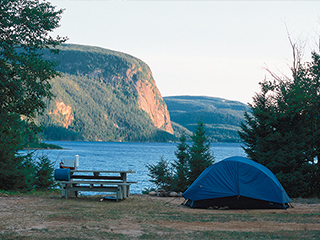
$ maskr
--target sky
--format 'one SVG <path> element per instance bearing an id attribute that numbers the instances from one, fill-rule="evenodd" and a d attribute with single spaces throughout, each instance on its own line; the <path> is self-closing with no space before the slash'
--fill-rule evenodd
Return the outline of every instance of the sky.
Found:
<path id="1" fill-rule="evenodd" d="M 76 0 L 48 0 L 59 9 L 65 9 L 59 27 L 52 35 L 68 36 L 68 43 L 96 46 L 126 53 L 139 58 L 149 65 L 162 96 L 170 96 L 185 95 L 218 97 L 252 104 L 252 97 L 260 91 L 259 82 L 271 78 L 267 72 L 266 68 L 277 74 L 290 76 L 290 68 L 292 61 L 292 50 L 288 37 L 304 49 L 304 61 L 310 61 L 310 54 L 312 50 L 317 50 L 319 45 L 320 29 L 320 1 L 169 1 L 152 1 L 142 0 L 138 1 Z"/>

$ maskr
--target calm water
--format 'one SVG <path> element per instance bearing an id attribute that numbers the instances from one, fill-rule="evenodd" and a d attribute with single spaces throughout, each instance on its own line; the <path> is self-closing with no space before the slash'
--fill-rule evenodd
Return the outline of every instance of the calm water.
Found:
<path id="1" fill-rule="evenodd" d="M 148 171 L 144 164 L 154 164 L 158 162 L 161 156 L 166 160 L 172 161 L 176 159 L 174 152 L 177 148 L 177 143 L 121 143 L 99 142 L 80 142 L 50 141 L 49 143 L 55 144 L 63 147 L 63 150 L 41 150 L 37 151 L 37 154 L 44 154 L 48 156 L 52 162 L 54 162 L 56 168 L 59 168 L 60 161 L 64 159 L 74 159 L 74 155 L 79 155 L 79 169 L 86 170 L 132 170 L 137 173 L 128 174 L 128 181 L 136 181 L 139 183 L 131 185 L 130 190 L 131 193 L 141 193 L 144 188 L 153 186 L 149 181 Z M 232 143 L 211 143 L 211 150 L 215 157 L 216 162 L 232 156 L 246 156 L 240 144 Z"/>

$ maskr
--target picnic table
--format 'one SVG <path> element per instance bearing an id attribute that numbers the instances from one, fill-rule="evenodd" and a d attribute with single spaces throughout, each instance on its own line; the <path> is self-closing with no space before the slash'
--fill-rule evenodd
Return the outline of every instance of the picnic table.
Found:
<path id="1" fill-rule="evenodd" d="M 138 182 L 127 181 L 127 173 L 136 173 L 133 171 L 114 171 L 92 170 L 70 170 L 70 181 L 59 181 L 62 185 L 62 197 L 68 198 L 69 197 L 77 197 L 79 191 L 104 192 L 111 192 L 116 194 L 116 200 L 122 200 L 128 197 L 130 192 L 130 185 Z M 110 175 L 104 175 L 108 173 Z"/>

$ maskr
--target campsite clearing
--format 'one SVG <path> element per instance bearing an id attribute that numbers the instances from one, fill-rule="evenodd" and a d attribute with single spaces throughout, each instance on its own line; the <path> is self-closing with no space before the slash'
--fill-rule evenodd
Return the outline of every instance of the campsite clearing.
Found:
<path id="1" fill-rule="evenodd" d="M 0 196 L 0 239 L 23 239 L 27 238 L 38 239 L 162 239 L 255 239 L 319 239 L 320 233 L 320 199 L 293 199 L 292 203 L 294 207 L 286 210 L 281 209 L 255 210 L 223 210 L 193 209 L 180 205 L 184 198 L 169 198 L 153 197 L 146 195 L 132 195 L 124 201 L 117 202 L 113 201 L 100 201 L 101 197 L 97 196 L 62 199 L 58 194 L 46 196 Z"/>

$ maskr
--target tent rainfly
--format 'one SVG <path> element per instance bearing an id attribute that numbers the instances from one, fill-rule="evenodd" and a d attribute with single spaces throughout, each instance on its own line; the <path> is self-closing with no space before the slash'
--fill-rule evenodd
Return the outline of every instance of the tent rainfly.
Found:
<path id="1" fill-rule="evenodd" d="M 206 208 L 210 207 L 215 208 L 222 208 L 226 207 L 230 209 L 253 209 L 274 208 L 287 209 L 289 206 L 290 199 L 286 192 L 274 174 L 267 168 L 260 164 L 246 158 L 240 157 L 230 157 L 212 165 L 202 172 L 200 175 L 183 194 L 183 196 L 186 200 L 185 204 L 193 208 Z"/>

